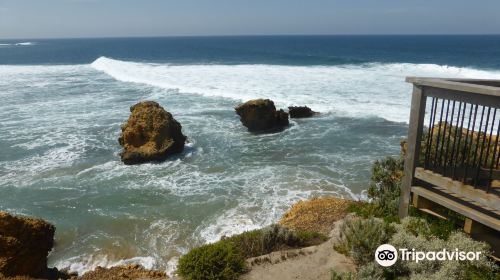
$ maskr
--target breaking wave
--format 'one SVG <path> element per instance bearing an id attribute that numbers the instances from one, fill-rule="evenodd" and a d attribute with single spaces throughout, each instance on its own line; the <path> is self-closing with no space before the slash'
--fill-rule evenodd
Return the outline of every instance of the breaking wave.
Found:
<path id="1" fill-rule="evenodd" d="M 20 42 L 16 43 L 0 43 L 0 47 L 3 46 L 29 46 L 36 45 L 36 43 L 34 42 Z"/>
<path id="2" fill-rule="evenodd" d="M 378 117 L 397 122 L 407 122 L 410 97 L 410 85 L 403 82 L 406 76 L 458 77 L 500 79 L 500 72 L 429 64 L 394 63 L 390 64 L 373 63 L 330 66 L 295 66 L 273 65 L 183 65 L 157 64 L 122 61 L 101 56 L 90 65 L 95 69 L 101 71 L 119 81 L 137 83 L 167 89 L 176 90 L 180 93 L 190 93 L 213 97 L 229 98 L 241 101 L 256 98 L 270 98 L 282 107 L 293 105 L 307 105 L 320 112 L 330 112 L 345 116 L 360 117 Z M 386 110 L 387 106 L 391 106 L 391 110 Z"/>

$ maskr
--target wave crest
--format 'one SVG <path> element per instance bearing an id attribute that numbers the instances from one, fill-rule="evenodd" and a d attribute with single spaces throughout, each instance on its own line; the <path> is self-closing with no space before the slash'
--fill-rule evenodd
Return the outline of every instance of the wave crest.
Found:
<path id="1" fill-rule="evenodd" d="M 182 93 L 197 94 L 209 97 L 229 98 L 240 101 L 257 98 L 269 98 L 275 101 L 279 107 L 294 105 L 307 105 L 320 112 L 332 112 L 343 116 L 360 117 L 381 117 L 390 121 L 407 122 L 410 97 L 410 85 L 403 82 L 406 76 L 460 77 L 469 78 L 500 78 L 500 72 L 429 64 L 393 63 L 389 64 L 375 63 L 327 66 L 297 66 L 275 65 L 178 65 L 145 63 L 122 61 L 101 56 L 90 65 L 95 69 L 105 73 L 119 81 L 137 83 L 175 91 Z M 391 110 L 387 110 L 387 106 L 391 106 Z"/>

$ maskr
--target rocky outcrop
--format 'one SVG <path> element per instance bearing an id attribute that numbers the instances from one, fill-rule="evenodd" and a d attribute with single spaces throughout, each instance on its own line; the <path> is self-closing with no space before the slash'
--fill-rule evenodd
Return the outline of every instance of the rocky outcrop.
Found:
<path id="1" fill-rule="evenodd" d="M 53 245 L 53 239 L 55 231 L 54 226 L 40 219 L 13 216 L 5 212 L 0 212 L 0 278 L 14 276 L 27 276 L 43 278 L 50 278 L 56 272 L 47 268 L 47 256 Z"/>
<path id="2" fill-rule="evenodd" d="M 290 118 L 306 118 L 314 116 L 316 114 L 318 114 L 316 112 L 312 111 L 312 109 L 306 106 L 290 106 L 292 107 L 288 107 L 289 111 Z"/>
<path id="3" fill-rule="evenodd" d="M 119 141 L 124 150 L 121 154 L 122 161 L 126 164 L 135 164 L 153 161 L 163 161 L 169 156 L 183 151 L 186 138 L 182 133 L 182 129 L 181 124 L 174 119 L 171 114 L 162 108 L 158 103 L 151 101 L 146 101 L 136 104 L 130 108 L 131 114 L 127 122 L 122 127 L 122 132 Z"/>
<path id="4" fill-rule="evenodd" d="M 320 198 L 314 198 L 310 200 L 300 201 L 296 203 L 284 214 L 278 223 L 292 230 L 301 230 L 319 232 L 326 235 L 332 230 L 335 222 L 343 218 L 348 212 L 348 207 L 352 204 L 357 202 L 334 197 L 322 197 Z"/>
<path id="5" fill-rule="evenodd" d="M 249 131 L 260 131 L 279 130 L 289 125 L 288 113 L 287 113 L 282 110 L 276 110 L 274 102 L 268 99 L 258 99 L 254 100 L 251 100 L 239 105 L 235 108 L 236 112 L 240 117 L 242 124 L 247 127 Z"/>

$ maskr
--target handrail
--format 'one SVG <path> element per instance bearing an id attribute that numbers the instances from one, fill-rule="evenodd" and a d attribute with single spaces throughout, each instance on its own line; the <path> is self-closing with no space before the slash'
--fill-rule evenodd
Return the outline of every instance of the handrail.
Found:
<path id="1" fill-rule="evenodd" d="M 449 79 L 425 77 L 407 77 L 406 81 L 413 84 L 413 88 L 405 164 L 401 193 L 399 214 L 401 218 L 407 215 L 410 198 L 411 188 L 419 179 L 415 177 L 415 171 L 417 167 L 421 167 L 461 183 L 465 186 L 469 186 L 479 192 L 466 192 L 469 196 L 481 193 L 479 189 L 490 197 L 500 197 L 500 80 L 470 79 Z M 499 189 L 492 189 L 493 180 L 498 180 Z M 467 197 L 469 201 L 474 197 Z M 435 188 L 443 188 L 442 185 Z"/>
<path id="2" fill-rule="evenodd" d="M 418 86 L 426 86 L 447 89 L 459 91 L 469 92 L 500 97 L 500 87 L 499 87 L 476 84 L 472 82 L 487 82 L 498 83 L 500 85 L 500 80 L 469 79 L 445 79 L 425 77 L 407 77 L 405 82 L 412 83 Z"/>

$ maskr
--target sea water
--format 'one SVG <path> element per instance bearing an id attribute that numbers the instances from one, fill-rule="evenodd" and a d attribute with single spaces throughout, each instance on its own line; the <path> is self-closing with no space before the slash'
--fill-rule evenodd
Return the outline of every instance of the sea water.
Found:
<path id="1" fill-rule="evenodd" d="M 201 37 L 34 40 L 0 40 L 0 210 L 43 218 L 56 225 L 55 247 L 49 257 L 49 264 L 81 273 L 99 266 L 139 263 L 147 267 L 173 271 L 179 256 L 194 246 L 216 241 L 221 237 L 261 227 L 275 222 L 296 201 L 317 196 L 329 195 L 351 199 L 366 199 L 365 191 L 369 184 L 371 166 L 374 160 L 399 153 L 399 142 L 407 134 L 411 85 L 404 82 L 406 76 L 456 77 L 500 79 L 500 36 L 267 36 L 263 37 Z M 180 122 L 189 141 L 184 152 L 162 163 L 126 166 L 120 162 L 118 138 L 121 125 L 130 114 L 129 107 L 142 100 L 156 100 Z M 271 98 L 280 109 L 292 105 L 306 105 L 321 113 L 314 118 L 291 120 L 291 126 L 282 132 L 269 134 L 251 134 L 243 127 L 234 111 L 236 105 L 252 98 Z"/>

